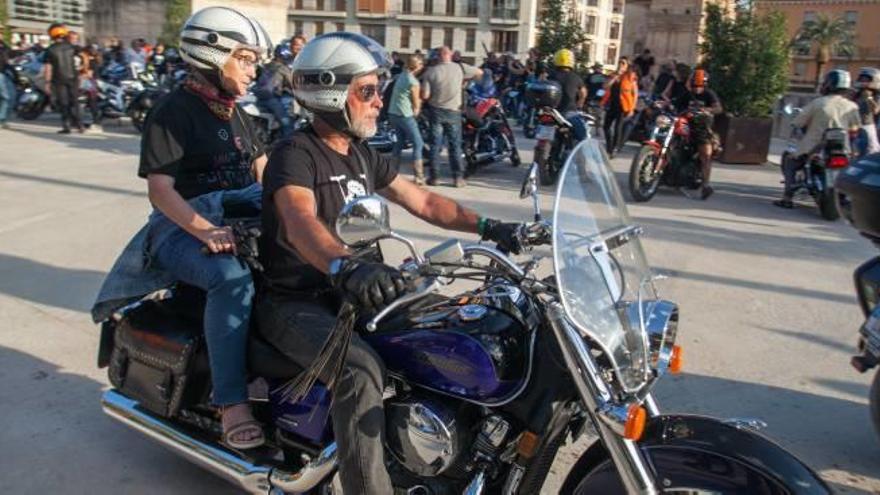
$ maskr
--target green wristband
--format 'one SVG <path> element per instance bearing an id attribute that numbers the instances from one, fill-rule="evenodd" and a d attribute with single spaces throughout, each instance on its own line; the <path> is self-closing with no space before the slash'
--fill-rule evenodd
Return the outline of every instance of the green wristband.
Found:
<path id="1" fill-rule="evenodd" d="M 487 218 L 480 216 L 477 223 L 478 233 L 481 237 L 484 235 L 485 229 L 488 219 L 485 219 Z"/>

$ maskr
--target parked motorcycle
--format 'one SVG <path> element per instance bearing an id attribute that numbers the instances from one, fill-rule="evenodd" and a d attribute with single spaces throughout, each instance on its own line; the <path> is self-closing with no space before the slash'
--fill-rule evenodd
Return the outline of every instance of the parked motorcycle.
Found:
<path id="1" fill-rule="evenodd" d="M 629 174 L 629 189 L 632 199 L 638 202 L 645 202 L 653 198 L 661 184 L 677 188 L 698 189 L 703 181 L 697 150 L 691 139 L 691 122 L 695 117 L 697 111 L 689 110 L 677 116 L 666 107 L 658 106 L 657 110 L 661 112 L 656 118 L 650 135 L 633 159 Z"/>
<path id="2" fill-rule="evenodd" d="M 465 160 L 465 178 L 473 175 L 479 167 L 508 159 L 511 166 L 517 167 L 522 163 L 516 145 L 514 134 L 500 101 L 495 98 L 486 98 L 472 97 L 468 103 L 462 115 L 462 149 Z"/>
<path id="3" fill-rule="evenodd" d="M 538 81 L 527 84 L 526 97 L 530 104 L 537 109 L 536 117 L 538 124 L 536 131 L 536 142 L 534 150 L 534 162 L 537 166 L 541 185 L 553 185 L 570 152 L 577 144 L 574 138 L 572 122 L 555 109 L 561 98 L 561 88 L 558 83 L 551 81 Z M 584 119 L 587 129 L 587 138 L 591 133 L 591 129 L 595 124 L 595 119 L 589 114 L 578 111 L 576 117 Z"/>
<path id="4" fill-rule="evenodd" d="M 40 117 L 45 110 L 51 107 L 51 96 L 44 91 L 45 81 L 42 72 L 42 64 L 32 56 L 21 56 L 10 62 L 10 73 L 14 75 L 13 80 L 16 90 L 17 100 L 15 106 L 16 115 L 23 120 L 34 120 Z"/>
<path id="5" fill-rule="evenodd" d="M 240 104 L 245 113 L 249 115 L 254 124 L 257 139 L 267 147 L 281 138 L 282 138 L 283 131 L 281 123 L 269 109 L 259 104 L 258 98 L 250 92 L 240 100 Z M 308 117 L 305 113 L 296 115 L 293 111 L 293 96 L 285 96 L 282 99 L 291 119 L 293 131 L 301 129 L 309 122 Z"/>
<path id="6" fill-rule="evenodd" d="M 840 218 L 833 185 L 840 172 L 848 167 L 850 162 L 847 143 L 850 138 L 847 130 L 839 128 L 831 128 L 824 131 L 821 145 L 814 152 L 810 153 L 806 164 L 797 171 L 793 188 L 795 194 L 807 192 L 815 201 L 823 218 L 830 221 L 834 221 Z M 782 155 L 781 160 L 784 165 L 795 156 L 797 145 L 803 134 L 803 129 L 792 128 L 792 133 L 786 150 Z M 801 110 L 787 105 L 783 111 L 788 115 L 795 115 Z"/>
<path id="7" fill-rule="evenodd" d="M 632 224 L 600 144 L 590 139 L 576 147 L 560 174 L 552 225 L 540 220 L 520 230 L 524 245 L 552 244 L 554 265 L 551 277 L 538 276 L 539 257 L 520 263 L 494 248 L 449 240 L 422 254 L 389 227 L 389 207 L 376 195 L 358 197 L 345 206 L 335 227 L 339 238 L 355 250 L 387 238 L 404 240 L 413 256 L 401 266 L 413 290 L 376 314 L 361 315 L 366 322 L 359 333 L 384 360 L 390 376 L 385 402 L 387 463 L 393 482 L 402 492 L 424 494 L 538 494 L 565 439 L 597 438 L 566 475 L 561 494 L 752 493 L 827 494 L 831 490 L 809 467 L 768 439 L 744 427 L 703 416 L 662 415 L 651 391 L 661 376 L 681 369 L 681 350 L 676 344 L 679 316 L 677 304 L 659 298 L 639 239 L 643 229 Z M 182 302 L 179 289 L 169 298 L 144 300 L 103 323 L 98 364 L 108 366 L 112 388 L 104 393 L 101 406 L 108 415 L 251 493 L 328 493 L 338 458 L 329 419 L 330 397 L 319 383 L 300 401 L 292 404 L 284 395 L 285 385 L 302 371 L 260 337 L 257 328 L 250 333 L 249 362 L 254 393 L 251 403 L 267 434 L 267 445 L 256 452 L 237 452 L 221 445 L 217 409 L 210 405 L 207 359 L 198 319 L 189 319 L 199 308 Z M 478 288 L 450 297 L 437 295 L 438 289 L 459 280 L 477 280 Z M 531 196 L 537 206 L 537 166 L 532 166 L 520 196 Z"/>

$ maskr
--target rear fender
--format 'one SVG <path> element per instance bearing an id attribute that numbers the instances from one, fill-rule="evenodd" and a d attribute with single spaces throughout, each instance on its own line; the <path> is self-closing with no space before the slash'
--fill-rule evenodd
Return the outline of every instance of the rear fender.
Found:
<path id="1" fill-rule="evenodd" d="M 816 473 L 792 454 L 762 435 L 724 423 L 714 418 L 690 415 L 665 415 L 651 419 L 639 444 L 656 479 L 663 480 L 664 486 L 692 486 L 695 481 L 705 485 L 717 480 L 717 488 L 729 487 L 733 480 L 724 465 L 759 474 L 793 494 L 825 495 L 833 493 Z M 609 455 L 601 442 L 597 440 L 582 456 L 570 471 L 559 494 L 572 494 L 582 479 L 609 460 Z M 758 475 L 738 478 L 748 486 L 744 493 L 762 493 L 767 485 Z"/>

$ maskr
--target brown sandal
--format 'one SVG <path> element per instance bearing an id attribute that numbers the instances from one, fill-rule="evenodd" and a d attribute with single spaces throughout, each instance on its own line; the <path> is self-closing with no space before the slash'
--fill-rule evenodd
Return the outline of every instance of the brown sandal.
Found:
<path id="1" fill-rule="evenodd" d="M 249 420 L 232 426 L 229 430 L 223 433 L 223 443 L 232 448 L 238 450 L 243 450 L 255 448 L 261 446 L 266 442 L 261 423 L 256 420 Z M 259 435 L 253 439 L 240 441 L 234 440 L 234 437 L 246 431 L 258 431 Z"/>

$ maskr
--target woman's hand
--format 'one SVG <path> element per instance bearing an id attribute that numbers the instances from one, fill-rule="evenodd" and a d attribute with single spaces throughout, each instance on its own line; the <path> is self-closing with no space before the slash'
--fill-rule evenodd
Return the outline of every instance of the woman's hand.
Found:
<path id="1" fill-rule="evenodd" d="M 195 233 L 195 237 L 201 241 L 208 249 L 213 254 L 217 254 L 228 253 L 237 254 L 237 250 L 235 241 L 235 237 L 231 228 L 227 226 L 219 227 L 213 227 L 199 230 Z"/>

